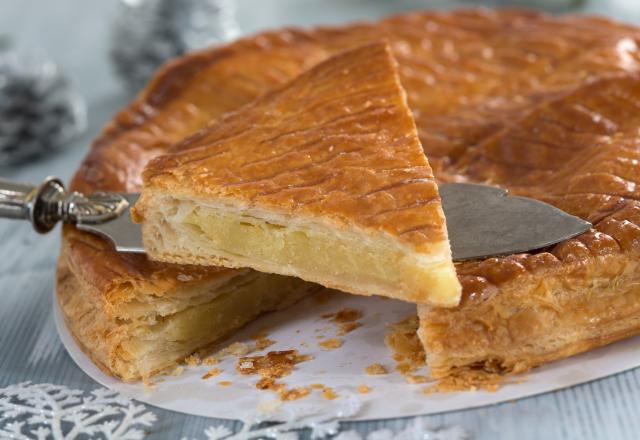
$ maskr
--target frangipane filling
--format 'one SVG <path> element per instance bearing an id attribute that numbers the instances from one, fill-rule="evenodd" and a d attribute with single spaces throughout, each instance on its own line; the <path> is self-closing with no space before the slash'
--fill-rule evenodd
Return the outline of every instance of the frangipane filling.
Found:
<path id="1" fill-rule="evenodd" d="M 313 285 L 298 279 L 275 275 L 257 274 L 249 282 L 231 291 L 218 295 L 212 300 L 167 316 L 156 317 L 153 324 L 132 325 L 132 334 L 122 342 L 119 350 L 120 356 L 125 363 L 135 360 L 137 368 L 143 376 L 150 374 L 159 369 L 169 367 L 197 349 L 218 341 L 246 323 L 265 312 L 288 306 L 313 290 Z"/>
<path id="2" fill-rule="evenodd" d="M 244 265 L 264 271 L 296 276 L 336 287 L 356 285 L 362 287 L 359 293 L 368 294 L 402 291 L 409 292 L 417 286 L 424 286 L 432 301 L 446 305 L 458 301 L 448 294 L 457 289 L 457 279 L 450 257 L 449 244 L 445 241 L 433 243 L 428 254 L 418 254 L 399 247 L 397 243 L 385 239 L 383 234 L 379 234 L 374 241 L 367 236 L 351 231 L 331 229 L 319 223 L 311 225 L 287 222 L 287 226 L 272 217 L 260 218 L 256 213 L 236 212 L 226 208 L 198 205 L 190 201 L 166 201 L 175 208 L 155 214 L 162 218 L 153 245 L 161 252 L 188 253 L 196 257 L 217 257 L 223 265 L 227 265 L 226 258 L 234 265 Z M 424 292 L 415 292 L 416 297 Z"/>

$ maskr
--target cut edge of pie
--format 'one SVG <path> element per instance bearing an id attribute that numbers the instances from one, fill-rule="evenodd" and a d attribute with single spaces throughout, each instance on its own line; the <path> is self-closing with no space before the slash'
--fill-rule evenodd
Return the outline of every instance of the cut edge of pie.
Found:
<path id="1" fill-rule="evenodd" d="M 145 247 L 152 257 L 162 261 L 183 264 L 217 265 L 228 267 L 249 267 L 264 272 L 293 276 L 352 293 L 364 295 L 381 295 L 418 303 L 427 301 L 440 306 L 454 306 L 458 303 L 459 285 L 451 259 L 448 240 L 430 245 L 437 257 L 417 253 L 383 234 L 373 234 L 355 229 L 345 229 L 321 222 L 299 218 L 294 219 L 289 215 L 252 208 L 243 209 L 235 205 L 214 205 L 209 202 L 179 197 L 162 192 L 150 192 L 146 201 L 154 208 L 145 209 L 144 232 Z"/>
<path id="2" fill-rule="evenodd" d="M 250 270 L 228 270 L 200 279 L 194 278 L 191 282 L 185 281 L 166 291 L 160 291 L 152 284 L 133 287 L 130 283 L 114 284 L 106 296 L 111 298 L 107 301 L 94 294 L 94 287 L 74 274 L 68 247 L 63 247 L 58 266 L 56 295 L 66 324 L 81 349 L 104 371 L 126 381 L 145 380 L 156 374 L 170 370 L 192 353 L 212 347 L 231 334 L 263 313 L 285 308 L 313 292 L 319 291 L 321 287 L 295 278 L 261 273 Z M 131 296 L 132 288 L 136 293 L 135 298 Z"/>
<path id="3" fill-rule="evenodd" d="M 496 373 L 521 373 L 547 362 L 590 350 L 636 334 L 640 331 L 640 282 L 640 266 L 635 258 L 621 254 L 600 256 L 559 273 L 544 273 L 532 274 L 501 286 L 501 293 L 484 300 L 476 298 L 466 300 L 464 306 L 450 311 L 426 306 L 418 306 L 420 322 L 418 334 L 424 346 L 429 367 L 433 378 L 444 378 L 460 370 L 473 369 Z M 596 283 L 583 276 L 584 272 L 601 281 Z"/>
<path id="4" fill-rule="evenodd" d="M 466 171 L 470 176 L 501 186 L 508 182 L 511 193 L 546 201 L 567 212 L 590 221 L 593 227 L 588 231 L 541 251 L 461 263 L 456 266 L 463 288 L 460 306 L 448 310 L 419 306 L 420 334 L 433 376 L 444 377 L 460 369 L 477 369 L 501 372 L 522 372 L 546 362 L 592 349 L 638 333 L 640 329 L 640 193 L 637 183 L 640 159 L 637 104 L 640 94 L 640 74 L 611 75 L 586 82 L 530 110 L 507 127 L 478 145 L 475 156 L 468 159 Z M 520 157 L 524 166 L 493 159 L 497 151 L 506 157 Z M 547 151 L 544 164 L 531 152 L 540 147 Z"/>

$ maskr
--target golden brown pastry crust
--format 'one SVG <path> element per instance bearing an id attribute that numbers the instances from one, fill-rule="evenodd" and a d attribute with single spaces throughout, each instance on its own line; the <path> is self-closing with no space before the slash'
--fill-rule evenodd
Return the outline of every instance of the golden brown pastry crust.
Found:
<path id="1" fill-rule="evenodd" d="M 432 370 L 436 376 L 444 376 L 456 367 L 472 364 L 485 368 L 520 372 L 546 361 L 596 347 L 640 331 L 640 201 L 640 172 L 639 127 L 640 74 L 619 74 L 590 82 L 539 106 L 478 146 L 459 166 L 469 178 L 507 187 L 514 193 L 541 199 L 592 222 L 595 227 L 590 231 L 553 247 L 547 251 L 459 264 L 457 270 L 464 289 L 461 305 L 451 312 L 425 307 L 420 309 L 421 323 L 420 335 L 424 343 Z"/>
<path id="2" fill-rule="evenodd" d="M 73 187 L 81 191 L 104 190 L 133 191 L 140 190 L 142 171 L 148 160 L 227 111 L 234 110 L 274 87 L 285 82 L 333 53 L 383 38 L 387 39 L 400 66 L 400 75 L 428 157 L 442 169 L 453 162 L 471 145 L 497 131 L 520 110 L 597 75 L 615 72 L 636 71 L 639 60 L 634 40 L 640 33 L 637 28 L 597 17 L 580 15 L 557 18 L 536 12 L 516 10 L 492 11 L 479 9 L 448 12 L 417 12 L 388 18 L 378 22 L 312 30 L 286 29 L 258 34 L 219 48 L 209 49 L 177 59 L 162 68 L 136 100 L 118 114 L 106 127 L 73 179 Z"/>
<path id="3" fill-rule="evenodd" d="M 469 367 L 491 372 L 522 372 L 546 362 L 596 348 L 640 333 L 640 270 L 637 253 L 599 256 L 575 265 L 568 265 L 562 270 L 539 271 L 518 277 L 498 287 L 494 286 L 495 294 L 468 297 L 460 307 L 451 311 L 444 309 L 436 310 L 419 306 L 421 325 L 418 333 L 424 344 L 433 377 L 439 378 L 446 377 L 461 367 Z"/>
<path id="4" fill-rule="evenodd" d="M 123 346 L 135 329 L 149 325 L 154 321 L 153 312 L 132 320 L 128 308 L 132 302 L 140 302 L 141 296 L 148 296 L 147 302 L 169 297 L 179 302 L 180 296 L 189 293 L 188 287 L 208 282 L 222 281 L 238 275 L 237 271 L 224 269 L 218 270 L 208 270 L 195 266 L 160 265 L 155 263 L 136 264 L 140 256 L 129 254 L 120 259 L 107 259 L 106 264 L 99 264 L 106 249 L 110 250 L 108 243 L 97 237 L 79 232 L 68 226 L 58 261 L 56 284 L 57 299 L 67 326 L 82 350 L 104 371 L 127 380 L 137 379 L 143 376 L 147 377 L 160 370 L 139 372 L 132 353 L 128 353 Z M 127 270 L 132 273 L 138 269 L 137 277 L 124 278 L 121 274 Z M 168 359 L 170 365 L 177 360 Z M 180 285 L 184 288 L 176 289 Z"/>
<path id="5" fill-rule="evenodd" d="M 134 102 L 118 114 L 97 140 L 72 182 L 73 189 L 89 192 L 96 190 L 134 191 L 140 189 L 142 169 L 149 159 L 165 151 L 169 146 L 227 111 L 233 110 L 294 76 L 335 52 L 384 37 L 388 39 L 400 67 L 401 82 L 406 90 L 423 145 L 438 178 L 442 180 L 486 180 L 485 171 L 471 169 L 465 162 L 465 156 L 511 158 L 514 148 L 475 148 L 479 143 L 507 126 L 516 116 L 594 77 L 619 72 L 636 72 L 640 58 L 636 43 L 640 37 L 638 29 L 602 18 L 578 15 L 557 18 L 529 11 L 460 10 L 452 12 L 419 12 L 393 17 L 377 22 L 308 31 L 289 29 L 263 33 L 220 48 L 209 49 L 177 60 L 164 67 Z M 497 296 L 507 280 L 516 281 L 531 271 L 560 270 L 571 262 L 595 259 L 599 248 L 590 243 L 611 243 L 610 239 L 596 240 L 587 235 L 554 248 L 552 252 L 524 256 L 525 264 L 515 257 L 463 264 L 459 267 L 463 288 L 472 295 L 476 286 L 490 286 L 482 295 Z M 163 266 L 154 266 L 144 259 L 131 260 L 110 250 L 101 240 L 100 244 L 93 250 L 77 245 L 67 258 L 85 262 L 71 269 L 76 277 L 96 288 L 96 297 L 105 297 L 111 284 L 131 280 L 137 283 L 162 283 Z M 566 208 L 574 199 L 574 213 L 603 217 L 635 196 L 633 192 L 619 193 L 614 179 L 597 188 L 598 193 L 583 197 L 573 194 L 549 195 L 548 200 Z M 605 236 L 611 236 L 608 228 L 635 232 L 638 224 L 627 217 L 601 224 Z M 84 234 L 67 227 L 64 232 L 64 242 L 93 242 Z M 530 166 L 530 160 L 538 157 L 543 163 L 547 153 L 532 150 L 531 155 L 517 154 L 516 158 Z M 622 239 L 626 246 L 637 247 L 637 241 Z M 507 179 L 500 184 L 512 186 Z M 463 173 L 474 172 L 470 179 Z"/>
<path id="6" fill-rule="evenodd" d="M 110 359 L 116 357 L 110 348 L 116 346 L 109 339 L 110 332 L 115 327 L 112 322 L 106 319 L 106 314 L 100 312 L 95 302 L 80 297 L 79 292 L 83 292 L 83 296 L 91 296 L 91 292 L 97 297 L 97 289 L 90 285 L 81 285 L 76 277 L 69 269 L 66 263 L 65 252 L 63 248 L 58 263 L 56 281 L 56 297 L 66 324 L 75 340 L 82 349 L 100 369 L 109 374 L 114 374 L 114 370 L 108 367 Z"/>

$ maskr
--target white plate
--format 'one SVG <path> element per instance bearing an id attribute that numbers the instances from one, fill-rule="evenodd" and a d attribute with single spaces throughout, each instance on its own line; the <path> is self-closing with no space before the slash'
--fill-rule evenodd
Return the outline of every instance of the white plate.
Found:
<path id="1" fill-rule="evenodd" d="M 348 418 L 352 420 L 378 419 L 430 414 L 482 406 L 526 397 L 582 383 L 640 366 L 640 337 L 631 338 L 590 352 L 544 366 L 529 373 L 523 382 L 505 385 L 495 392 L 484 391 L 424 394 L 425 384 L 409 384 L 394 368 L 395 364 L 384 342 L 385 324 L 396 322 L 410 314 L 415 309 L 412 305 L 398 301 L 341 294 L 325 303 L 319 303 L 313 299 L 307 299 L 286 310 L 264 316 L 243 329 L 231 341 L 251 341 L 250 336 L 266 328 L 269 338 L 278 342 L 264 351 L 297 349 L 303 354 L 313 354 L 313 360 L 298 364 L 292 374 L 282 380 L 289 387 L 319 383 L 333 388 L 340 397 L 333 401 L 325 400 L 319 391 L 313 391 L 311 395 L 295 401 L 289 405 L 326 405 L 327 412 L 342 400 L 356 396 L 362 404 L 357 413 Z M 54 300 L 56 324 L 61 340 L 72 358 L 81 369 L 100 384 L 145 403 L 166 409 L 194 415 L 221 418 L 242 419 L 265 401 L 274 399 L 274 393 L 255 389 L 256 376 L 242 376 L 235 371 L 236 358 L 226 358 L 217 365 L 223 373 L 204 381 L 201 377 L 211 366 L 186 367 L 183 375 L 163 377 L 152 390 L 139 383 L 124 383 L 100 371 L 82 351 L 71 336 L 63 321 L 60 309 Z M 325 313 L 335 312 L 347 307 L 355 308 L 363 311 L 362 326 L 344 337 L 344 346 L 330 351 L 319 349 L 317 336 L 334 337 L 336 326 L 319 316 Z M 365 367 L 373 363 L 382 363 L 391 373 L 384 376 L 367 376 L 364 372 Z M 369 394 L 357 394 L 357 388 L 361 383 L 373 388 Z M 232 385 L 225 387 L 219 385 L 218 381 L 231 381 Z"/>

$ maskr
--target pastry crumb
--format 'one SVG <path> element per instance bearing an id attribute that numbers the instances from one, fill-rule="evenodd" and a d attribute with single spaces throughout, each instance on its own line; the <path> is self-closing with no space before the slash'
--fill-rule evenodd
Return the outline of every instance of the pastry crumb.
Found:
<path id="1" fill-rule="evenodd" d="M 332 387 L 327 387 L 323 389 L 323 397 L 328 400 L 333 400 L 339 397 L 337 393 L 336 394 Z"/>
<path id="2" fill-rule="evenodd" d="M 311 384 L 310 387 L 314 389 L 324 389 L 325 387 L 324 385 L 317 383 L 313 384 Z"/>
<path id="3" fill-rule="evenodd" d="M 412 384 L 420 384 L 428 382 L 429 378 L 427 376 L 423 375 L 416 375 L 406 374 L 405 377 L 406 382 Z"/>
<path id="4" fill-rule="evenodd" d="M 190 366 L 196 366 L 200 365 L 202 361 L 200 357 L 196 352 L 185 359 L 185 363 Z"/>
<path id="5" fill-rule="evenodd" d="M 263 329 L 251 336 L 252 341 L 253 340 L 257 340 L 265 338 L 268 336 L 267 330 L 265 329 Z"/>
<path id="6" fill-rule="evenodd" d="M 401 362 L 396 365 L 396 370 L 399 372 L 403 375 L 408 375 L 416 370 L 417 368 L 416 366 L 411 364 L 412 363 L 407 363 L 403 361 L 399 361 Z M 398 360 L 394 358 L 396 361 Z"/>
<path id="7" fill-rule="evenodd" d="M 329 320 L 337 325 L 338 329 L 337 334 L 339 336 L 343 336 L 360 327 L 362 324 L 356 321 L 362 317 L 362 311 L 352 308 L 346 308 L 334 313 L 328 313 L 321 315 L 321 318 Z"/>
<path id="8" fill-rule="evenodd" d="M 249 353 L 251 350 L 248 344 L 241 342 L 235 342 L 224 348 L 217 353 L 221 357 L 228 355 L 240 356 L 244 356 Z"/>
<path id="9" fill-rule="evenodd" d="M 221 372 L 222 371 L 218 368 L 213 368 L 208 371 L 201 378 L 206 380 L 206 379 L 219 375 Z"/>
<path id="10" fill-rule="evenodd" d="M 402 374 L 405 378 L 406 382 L 412 384 L 425 383 L 429 380 L 427 376 L 413 374 L 418 370 L 426 366 L 426 356 L 422 345 L 417 334 L 419 323 L 417 315 L 412 314 L 399 322 L 389 325 L 385 337 L 385 343 L 393 352 L 392 358 L 396 361 L 396 370 Z"/>
<path id="11" fill-rule="evenodd" d="M 356 321 L 362 317 L 362 311 L 356 309 L 350 308 L 346 308 L 336 313 L 333 319 L 336 322 L 351 322 Z"/>
<path id="12" fill-rule="evenodd" d="M 220 362 L 219 358 L 212 356 L 207 356 L 203 361 L 204 364 L 207 365 L 211 366 L 212 365 L 216 365 Z"/>
<path id="13" fill-rule="evenodd" d="M 221 386 L 226 387 L 232 384 L 232 382 L 227 380 L 222 380 L 224 381 L 220 381 L 217 383 Z"/>
<path id="14" fill-rule="evenodd" d="M 405 376 L 418 370 L 426 365 L 426 356 L 422 345 L 417 334 L 419 323 L 417 315 L 411 315 L 402 320 L 389 326 L 385 338 L 385 343 L 393 352 L 393 358 L 397 363 L 396 369 Z"/>
<path id="15" fill-rule="evenodd" d="M 266 338 L 262 338 L 257 340 L 256 341 L 256 349 L 258 350 L 262 350 L 274 344 L 275 344 L 276 341 Z"/>
<path id="16" fill-rule="evenodd" d="M 290 401 L 299 399 L 306 396 L 310 394 L 311 390 L 306 387 L 296 387 L 298 388 L 288 389 L 290 390 L 284 389 L 278 392 L 279 398 L 283 401 Z"/>
<path id="17" fill-rule="evenodd" d="M 330 338 L 332 339 L 327 339 L 319 342 L 318 345 L 322 348 L 327 350 L 331 350 L 339 348 L 343 345 L 343 341 L 339 339 L 335 338 Z"/>
<path id="18" fill-rule="evenodd" d="M 262 390 L 269 390 L 278 393 L 278 396 L 281 401 L 290 401 L 299 399 L 308 395 L 312 391 L 307 387 L 299 387 L 291 389 L 287 389 L 283 383 L 279 383 L 274 378 L 264 377 L 256 383 L 256 388 Z"/>
<path id="19" fill-rule="evenodd" d="M 290 374 L 296 364 L 312 359 L 313 357 L 309 355 L 301 355 L 296 349 L 284 351 L 270 351 L 266 355 L 240 358 L 236 365 L 236 370 L 243 375 L 258 374 L 263 377 L 274 378 L 279 378 Z"/>
<path id="20" fill-rule="evenodd" d="M 263 377 L 263 378 L 259 380 L 256 384 L 256 389 L 264 390 L 279 391 L 284 388 L 284 384 L 278 383 L 275 379 L 267 377 Z"/>
<path id="21" fill-rule="evenodd" d="M 276 341 L 269 339 L 267 331 L 263 329 L 251 337 L 255 341 L 255 346 L 256 350 L 262 350 L 276 343 Z"/>
<path id="22" fill-rule="evenodd" d="M 362 384 L 358 386 L 358 392 L 361 394 L 366 394 L 370 392 L 371 390 L 371 388 L 369 386 Z"/>
<path id="23" fill-rule="evenodd" d="M 382 365 L 378 363 L 374 363 L 366 367 L 365 370 L 366 374 L 371 375 L 383 375 L 388 374 L 388 372 L 386 368 Z"/>
<path id="24" fill-rule="evenodd" d="M 422 391 L 426 394 L 432 394 L 438 392 L 473 391 L 482 390 L 492 392 L 497 391 L 502 384 L 509 382 L 508 378 L 498 373 L 475 369 L 467 368 L 463 368 L 446 377 L 440 379 L 434 384 L 427 387 Z"/>

